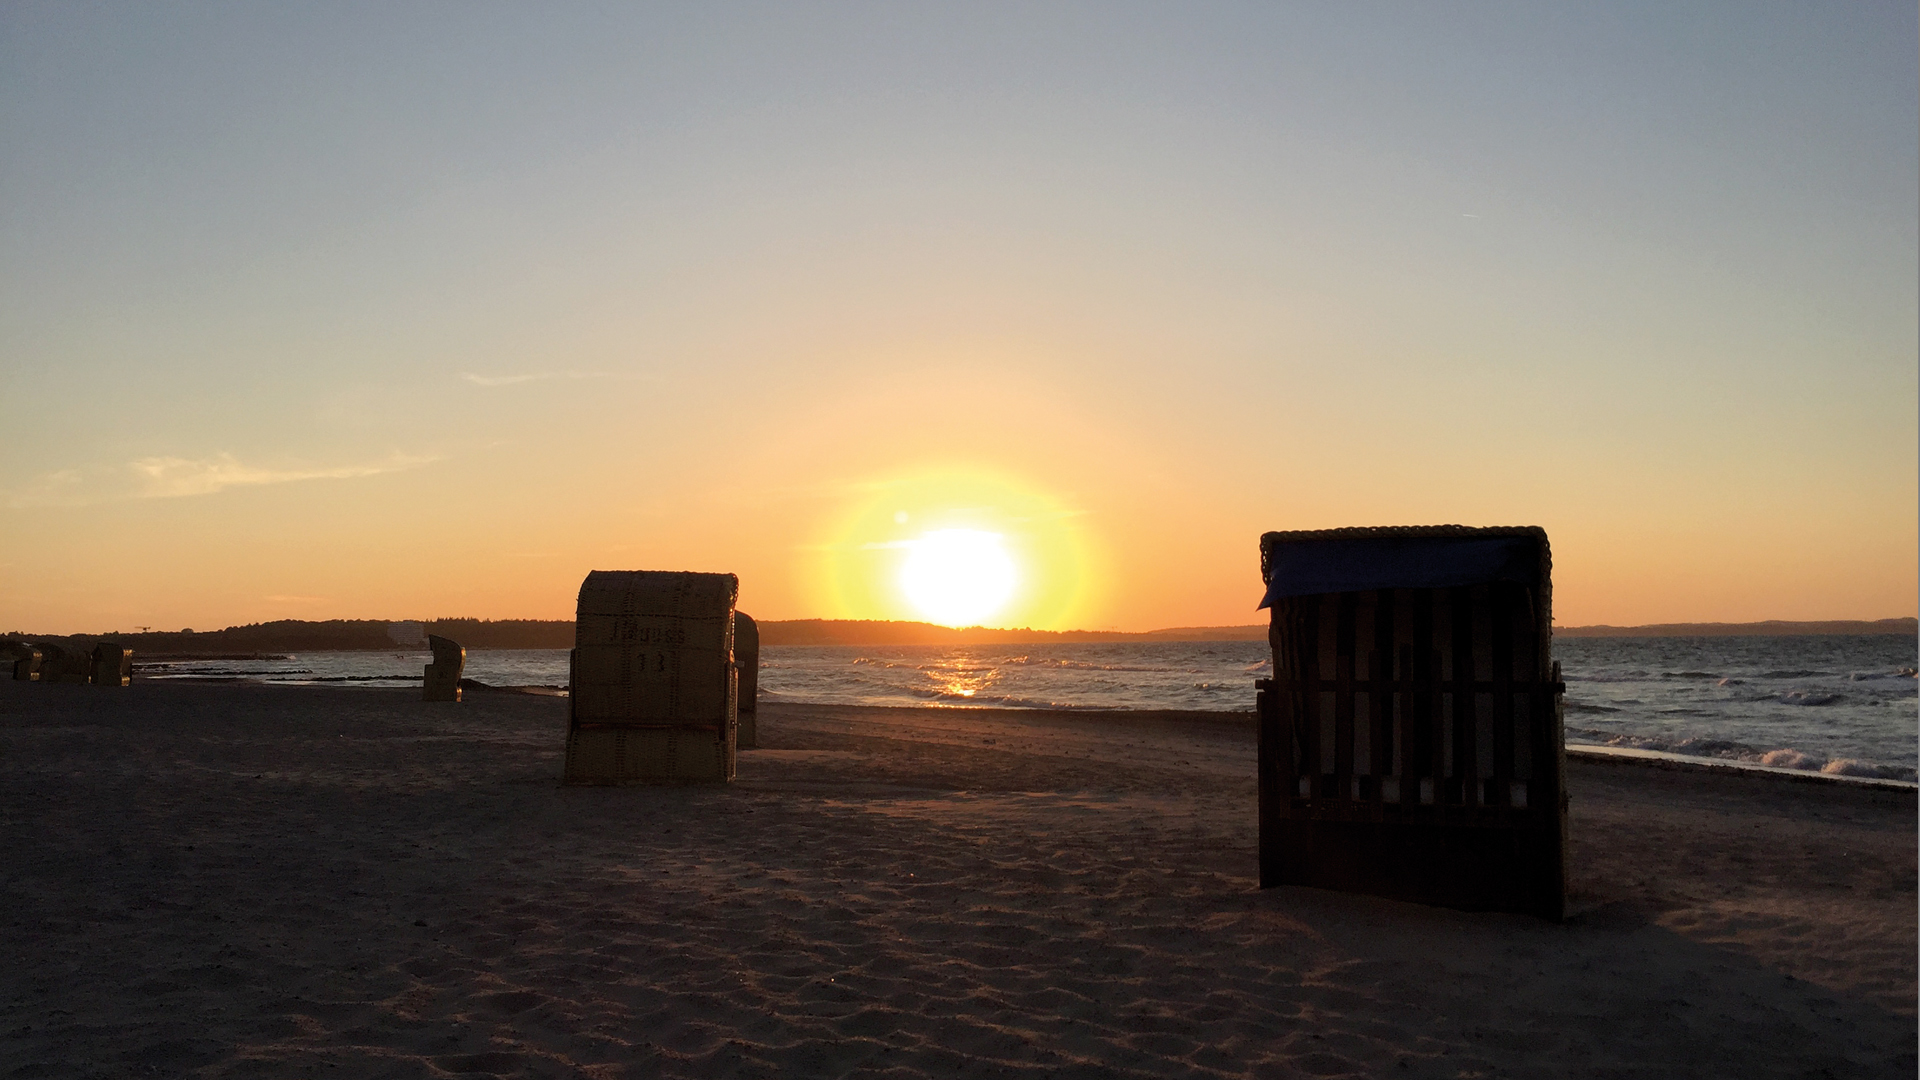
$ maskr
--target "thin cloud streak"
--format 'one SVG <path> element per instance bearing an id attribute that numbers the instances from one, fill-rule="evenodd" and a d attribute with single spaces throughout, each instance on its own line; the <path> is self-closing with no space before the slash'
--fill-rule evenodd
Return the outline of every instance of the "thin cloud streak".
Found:
<path id="1" fill-rule="evenodd" d="M 137 459 L 122 466 L 98 466 L 64 469 L 39 477 L 21 488 L 0 495 L 7 510 L 55 507 L 77 507 L 124 500 L 186 497 L 213 494 L 232 487 L 256 486 L 322 479 L 348 479 L 410 470 L 441 460 L 440 456 L 396 455 L 383 462 L 310 469 L 273 469 L 245 464 L 226 452 L 199 460 L 164 455 Z"/>
<path id="2" fill-rule="evenodd" d="M 611 379 L 624 380 L 643 379 L 647 376 L 625 375 L 607 372 L 585 372 L 577 371 L 555 372 L 554 371 L 495 375 L 484 375 L 463 371 L 462 378 L 478 386 L 491 388 L 539 381 Z"/>
<path id="3" fill-rule="evenodd" d="M 303 470 L 276 470 L 245 465 L 228 453 L 197 460 L 172 457 L 150 457 L 131 462 L 130 468 L 144 479 L 143 488 L 135 494 L 140 498 L 168 498 L 210 494 L 232 487 L 266 485 L 318 479 L 348 479 L 408 470 L 438 460 L 431 457 L 398 456 L 383 463 Z"/>

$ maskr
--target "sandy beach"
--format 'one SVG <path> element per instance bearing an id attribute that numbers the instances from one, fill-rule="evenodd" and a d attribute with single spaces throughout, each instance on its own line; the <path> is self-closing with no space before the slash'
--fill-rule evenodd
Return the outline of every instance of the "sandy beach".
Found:
<path id="1" fill-rule="evenodd" d="M 1912 1077 L 1916 1067 L 1916 806 L 1913 794 L 1582 761 L 1570 765 L 1572 917 L 1562 925 L 1305 890 L 1256 888 L 1252 723 L 1244 717 L 767 706 L 731 787 L 562 789 L 558 784 L 567 702 L 552 697 L 475 693 L 462 705 L 423 704 L 415 691 L 138 683 L 124 690 L 0 682 L 1 1077 L 631 1076 L 1542 1077 Z"/>

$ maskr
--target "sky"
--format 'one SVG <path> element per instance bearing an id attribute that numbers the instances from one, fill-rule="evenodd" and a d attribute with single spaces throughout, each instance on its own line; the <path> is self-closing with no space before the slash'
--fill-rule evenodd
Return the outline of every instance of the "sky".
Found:
<path id="1" fill-rule="evenodd" d="M 1473 4 L 7 4 L 0 13 L 0 624 L 40 632 L 205 628 L 282 618 L 568 618 L 589 569 L 733 571 L 756 618 L 898 618 L 1126 630 L 1260 622 L 1259 534 L 1271 530 L 1395 524 L 1543 525 L 1553 542 L 1555 620 L 1563 625 L 1913 616 L 1920 559 L 1920 14 L 1908 3 L 1742 3 Z M 934 568 L 986 581 L 1003 603 L 930 610 L 905 569 L 974 538 L 974 558 Z"/>

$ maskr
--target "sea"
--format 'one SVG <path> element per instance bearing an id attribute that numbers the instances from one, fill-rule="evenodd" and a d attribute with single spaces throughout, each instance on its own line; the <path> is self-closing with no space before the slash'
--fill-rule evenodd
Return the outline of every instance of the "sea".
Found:
<path id="1" fill-rule="evenodd" d="M 1914 780 L 1920 756 L 1920 697 L 1916 691 L 1917 641 L 1897 635 L 1833 636 L 1562 638 L 1553 643 L 1567 686 L 1565 717 L 1568 744 L 1622 747 L 1839 774 Z M 1254 680 L 1271 674 L 1271 658 L 1264 641 L 872 647 L 762 647 L 760 683 L 762 700 L 885 706 L 1111 710 L 1245 711 L 1253 708 Z M 315 652 L 262 660 L 179 660 L 135 663 L 136 673 L 151 679 L 255 681 L 280 685 L 418 686 L 428 653 L 398 650 L 391 652 Z M 568 673 L 566 650 L 469 650 L 464 674 L 487 685 L 565 688 Z"/>

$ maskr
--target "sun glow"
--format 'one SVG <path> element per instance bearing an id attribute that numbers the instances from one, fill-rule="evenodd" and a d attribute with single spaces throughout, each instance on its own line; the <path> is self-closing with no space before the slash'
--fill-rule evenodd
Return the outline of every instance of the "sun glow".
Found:
<path id="1" fill-rule="evenodd" d="M 1012 595 L 1019 576 L 999 534 L 975 529 L 945 529 L 929 532 L 907 544 L 909 553 L 900 571 L 900 584 L 914 606 L 931 621 L 955 626 L 977 624 L 999 612 Z"/>
<path id="2" fill-rule="evenodd" d="M 984 625 L 1046 629 L 1070 628 L 1086 621 L 1100 562 L 1080 511 L 1014 475 L 978 469 L 935 468 L 848 484 L 850 498 L 827 520 L 818 541 L 803 548 L 802 579 L 814 593 L 817 610 L 832 618 L 918 620 L 953 626 Z"/>

